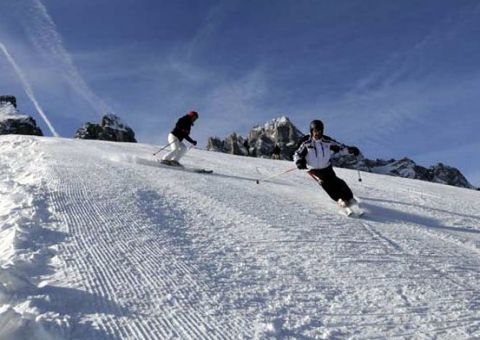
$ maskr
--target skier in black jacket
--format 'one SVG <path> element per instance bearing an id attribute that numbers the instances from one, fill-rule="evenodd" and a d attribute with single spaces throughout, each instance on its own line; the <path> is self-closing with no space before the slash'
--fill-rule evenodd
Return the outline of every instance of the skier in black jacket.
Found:
<path id="1" fill-rule="evenodd" d="M 320 183 L 322 187 L 332 199 L 338 203 L 339 207 L 344 208 L 356 203 L 351 190 L 345 182 L 345 181 L 336 176 L 330 160 L 332 154 L 346 148 L 350 154 L 358 156 L 360 152 L 357 147 L 344 145 L 327 136 L 323 135 L 324 127 L 323 123 L 319 120 L 313 120 L 310 124 L 310 135 L 305 136 L 294 155 L 294 161 L 298 169 L 309 169 L 308 174 Z"/>
<path id="2" fill-rule="evenodd" d="M 197 141 L 193 140 L 190 136 L 191 127 L 195 124 L 194 123 L 198 118 L 198 113 L 194 111 L 190 111 L 187 115 L 185 115 L 178 120 L 173 130 L 169 133 L 168 138 L 168 142 L 171 148 L 171 151 L 162 157 L 161 163 L 168 165 L 181 166 L 179 161 L 187 151 L 187 147 L 185 145 L 182 141 L 185 139 L 193 145 L 197 145 Z"/>

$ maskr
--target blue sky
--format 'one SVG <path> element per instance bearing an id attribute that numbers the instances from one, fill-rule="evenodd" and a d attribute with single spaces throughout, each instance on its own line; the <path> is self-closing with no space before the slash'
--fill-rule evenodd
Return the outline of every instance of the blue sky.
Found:
<path id="1" fill-rule="evenodd" d="M 98 121 L 106 110 L 117 114 L 134 129 L 140 142 L 162 144 L 177 118 L 189 110 L 196 109 L 201 114 L 192 134 L 204 146 L 209 136 L 224 137 L 234 131 L 245 136 L 251 127 L 286 114 L 304 132 L 312 119 L 322 119 L 326 126 L 326 133 L 348 144 L 356 145 L 370 158 L 400 158 L 406 156 L 425 166 L 442 162 L 459 168 L 473 184 L 480 185 L 480 138 L 477 133 L 480 126 L 480 3 L 476 0 L 374 0 L 259 0 L 255 1 L 131 0 L 17 0 L 2 4 L 0 15 L 0 40 L 19 66 L 51 123 L 62 137 L 71 137 L 84 121 Z M 32 114 L 47 135 L 49 130 L 33 105 L 11 64 L 0 50 L 0 93 L 17 95 L 21 112 Z"/>

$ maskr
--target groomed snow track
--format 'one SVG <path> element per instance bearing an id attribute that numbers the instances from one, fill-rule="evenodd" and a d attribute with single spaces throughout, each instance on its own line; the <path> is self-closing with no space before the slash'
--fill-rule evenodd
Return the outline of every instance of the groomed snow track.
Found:
<path id="1" fill-rule="evenodd" d="M 21 307 L 27 302 L 36 322 L 21 324 L 24 332 L 48 334 L 55 338 L 94 339 L 230 339 L 269 338 L 368 339 L 372 338 L 459 339 L 480 337 L 480 234 L 479 193 L 475 191 L 366 173 L 362 183 L 355 183 L 356 172 L 337 168 L 338 174 L 348 182 L 367 210 L 364 218 L 347 218 L 336 213 L 335 206 L 313 181 L 300 172 L 256 185 L 256 167 L 265 173 L 279 172 L 292 165 L 285 162 L 247 158 L 192 150 L 185 158 L 185 163 L 215 169 L 215 174 L 205 175 L 159 168 L 151 157 L 154 146 L 10 136 L 0 138 L 3 157 L 17 155 L 14 166 L 2 166 L 2 174 L 12 180 L 18 212 L 29 194 L 38 198 L 30 201 L 34 211 L 43 211 L 36 224 L 43 229 L 37 235 L 46 236 L 46 230 L 58 236 L 30 245 L 30 249 L 11 248 L 10 259 L 48 246 L 50 255 L 42 257 L 44 270 L 36 271 L 0 257 L 2 266 L 32 282 L 32 291 L 19 287 L 22 296 L 10 296 L 9 305 L 24 318 Z"/>

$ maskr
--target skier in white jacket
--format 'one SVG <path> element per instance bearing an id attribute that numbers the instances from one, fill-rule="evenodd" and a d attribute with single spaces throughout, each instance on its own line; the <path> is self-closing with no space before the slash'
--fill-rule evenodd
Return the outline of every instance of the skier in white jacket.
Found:
<path id="1" fill-rule="evenodd" d="M 310 124 L 310 135 L 305 136 L 294 155 L 294 161 L 298 169 L 309 169 L 307 173 L 320 183 L 322 187 L 333 200 L 337 202 L 340 207 L 347 207 L 356 203 L 351 190 L 345 182 L 345 181 L 336 176 L 331 163 L 331 154 L 346 148 L 350 154 L 358 156 L 360 152 L 357 147 L 344 145 L 327 136 L 323 135 L 324 126 L 321 120 L 313 120 Z"/>

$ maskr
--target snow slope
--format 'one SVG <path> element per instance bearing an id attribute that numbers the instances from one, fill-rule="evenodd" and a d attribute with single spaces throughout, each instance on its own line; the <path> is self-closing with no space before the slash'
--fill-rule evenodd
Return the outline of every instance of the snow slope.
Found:
<path id="1" fill-rule="evenodd" d="M 480 338 L 480 192 L 419 181 L 362 172 L 363 182 L 357 182 L 357 171 L 336 169 L 338 175 L 346 180 L 368 211 L 364 218 L 354 219 L 339 215 L 334 204 L 314 181 L 298 170 L 256 185 L 255 179 L 291 168 L 290 162 L 242 157 L 190 149 L 183 164 L 214 169 L 216 173 L 209 175 L 192 173 L 157 166 L 152 154 L 159 146 L 24 136 L 0 136 L 0 339 L 199 339 L 278 338 L 359 339 L 372 338 L 461 339 Z"/>

